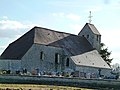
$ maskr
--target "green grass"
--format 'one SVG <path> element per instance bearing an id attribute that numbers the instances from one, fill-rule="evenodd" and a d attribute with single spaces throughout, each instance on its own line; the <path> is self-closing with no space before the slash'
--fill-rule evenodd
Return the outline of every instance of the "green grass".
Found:
<path id="1" fill-rule="evenodd" d="M 74 87 L 60 86 L 44 85 L 40 85 L 28 84 L 0 84 L 0 90 L 7 90 L 8 87 L 9 89 L 10 90 L 92 90 L 94 89 L 80 88 Z"/>

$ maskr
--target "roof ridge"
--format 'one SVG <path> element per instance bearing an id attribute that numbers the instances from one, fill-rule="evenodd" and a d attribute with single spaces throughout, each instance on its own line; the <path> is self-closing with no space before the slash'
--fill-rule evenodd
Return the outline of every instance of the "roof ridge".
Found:
<path id="1" fill-rule="evenodd" d="M 34 29 L 37 28 L 43 29 L 46 30 L 55 32 L 59 33 L 70 34 L 68 35 L 73 35 L 77 36 L 77 35 L 65 32 L 61 31 L 57 31 L 52 29 L 41 27 L 35 26 Z"/>

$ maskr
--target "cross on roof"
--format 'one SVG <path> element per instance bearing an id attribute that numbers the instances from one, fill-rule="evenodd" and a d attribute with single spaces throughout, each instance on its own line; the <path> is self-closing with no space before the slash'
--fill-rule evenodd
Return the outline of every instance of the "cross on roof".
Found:
<path id="1" fill-rule="evenodd" d="M 90 19 L 94 16 L 91 16 L 91 11 L 88 13 L 90 13 L 88 19 L 89 17 L 89 22 L 90 24 L 92 20 Z"/>

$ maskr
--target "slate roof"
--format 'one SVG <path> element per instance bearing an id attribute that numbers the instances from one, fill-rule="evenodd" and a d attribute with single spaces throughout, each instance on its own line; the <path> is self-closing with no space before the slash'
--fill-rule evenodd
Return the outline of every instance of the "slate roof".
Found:
<path id="1" fill-rule="evenodd" d="M 88 42 L 86 38 L 72 34 L 63 32 L 60 32 L 44 28 L 40 27 L 35 27 L 29 31 L 18 39 L 10 44 L 2 54 L 1 57 L 3 59 L 13 59 L 17 60 L 16 59 L 20 60 L 29 49 L 34 43 L 39 44 L 41 44 L 51 46 L 63 48 L 73 56 L 77 55 L 93 50 L 93 48 L 89 42 Z"/>
<path id="2" fill-rule="evenodd" d="M 106 68 L 110 69 L 110 68 L 107 63 L 103 60 L 101 56 L 99 55 L 97 50 L 92 50 L 92 51 L 84 53 L 79 55 L 73 56 L 71 58 L 74 62 L 76 65 L 85 66 L 93 67 Z"/>
<path id="3" fill-rule="evenodd" d="M 90 28 L 94 34 L 100 35 L 99 31 L 97 29 L 93 24 L 87 23 L 87 24 Z"/>
<path id="4" fill-rule="evenodd" d="M 93 33 L 97 35 L 101 35 L 97 29 L 93 24 L 88 23 L 87 22 L 83 28 L 79 33 L 79 35 L 81 31 L 84 30 L 85 27 L 88 27 Z"/>
<path id="5" fill-rule="evenodd" d="M 0 59 L 1 58 L 2 59 L 11 59 L 18 60 L 22 58 L 23 56 L 28 50 L 32 45 L 34 42 L 34 29 L 32 29 L 32 30 L 28 32 L 18 39 L 10 44 L 9 45 L 4 51 L 1 55 Z"/>

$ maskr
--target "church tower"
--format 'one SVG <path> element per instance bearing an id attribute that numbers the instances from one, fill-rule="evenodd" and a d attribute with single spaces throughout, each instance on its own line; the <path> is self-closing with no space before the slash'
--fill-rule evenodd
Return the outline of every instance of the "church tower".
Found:
<path id="1" fill-rule="evenodd" d="M 101 37 L 101 36 L 99 32 L 94 25 L 90 23 L 86 23 L 85 25 L 79 33 L 78 35 L 81 36 L 85 37 L 90 43 L 93 47 L 94 49 L 95 47 L 98 51 L 99 53 L 100 49 Z"/>

